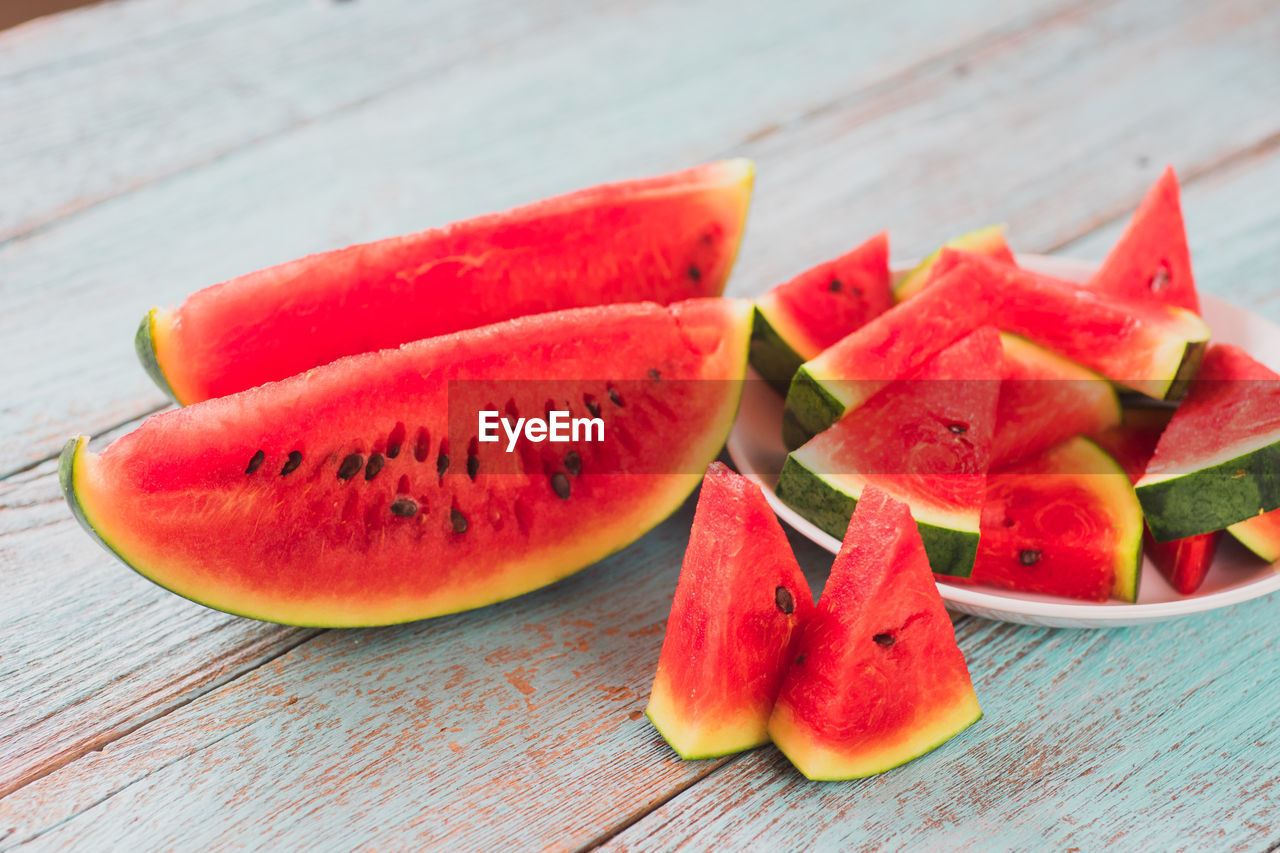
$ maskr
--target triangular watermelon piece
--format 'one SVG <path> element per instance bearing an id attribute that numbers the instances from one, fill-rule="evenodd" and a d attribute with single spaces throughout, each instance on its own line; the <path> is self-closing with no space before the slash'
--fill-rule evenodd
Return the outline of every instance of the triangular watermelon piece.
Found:
<path id="1" fill-rule="evenodd" d="M 716 461 L 705 473 L 646 714 L 671 746 L 685 759 L 724 755 L 768 743 L 767 724 L 798 629 L 813 612 L 812 595 L 779 522 L 757 485 Z"/>
<path id="2" fill-rule="evenodd" d="M 1209 348 L 1197 379 L 1163 433 L 1136 489 L 1153 536 L 1158 543 L 1217 530 L 1280 508 L 1280 377 L 1237 347 L 1217 343 Z"/>
<path id="3" fill-rule="evenodd" d="M 768 731 L 777 745 L 807 778 L 828 780 L 858 778 L 882 772 L 932 750 L 978 720 L 982 713 L 950 621 L 932 577 L 922 542 L 907 506 L 868 486 L 852 518 L 817 609 L 804 626 L 770 720 Z"/>
<path id="4" fill-rule="evenodd" d="M 794 372 L 800 365 L 889 308 L 893 302 L 888 256 L 888 235 L 883 231 L 842 256 L 818 265 L 775 287 L 757 300 L 750 352 L 750 363 L 763 378 L 785 395 Z"/>
<path id="5" fill-rule="evenodd" d="M 1093 291 L 1138 301 L 1153 301 L 1178 306 L 1199 314 L 1200 306 L 1191 267 L 1190 255 L 1180 203 L 1179 183 L 1172 167 L 1168 167 L 1145 197 L 1118 241 L 1087 285 Z"/>
<path id="6" fill-rule="evenodd" d="M 934 571 L 945 574 L 969 575 L 976 551 L 986 472 L 989 467 L 1002 369 L 1000 333 L 986 325 L 942 351 L 912 377 L 894 382 L 830 428 L 787 456 L 777 486 L 778 497 L 832 536 L 842 535 L 865 488 L 872 484 L 907 503 L 919 525 Z"/>

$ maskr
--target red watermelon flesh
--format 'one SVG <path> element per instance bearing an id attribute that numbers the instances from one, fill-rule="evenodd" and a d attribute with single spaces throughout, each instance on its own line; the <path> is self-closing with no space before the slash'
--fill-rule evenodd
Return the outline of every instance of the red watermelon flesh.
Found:
<path id="1" fill-rule="evenodd" d="M 768 726 L 774 742 L 803 774 L 812 779 L 849 779 L 880 773 L 932 750 L 978 720 L 982 713 L 950 621 L 933 580 L 924 548 L 908 507 L 870 486 L 859 501 L 815 613 L 804 627 Z"/>
<path id="2" fill-rule="evenodd" d="M 533 314 L 574 307 L 650 300 L 664 303 L 721 293 L 741 240 L 754 172 L 749 160 L 731 160 L 662 176 L 599 186 L 434 229 L 314 255 L 245 275 L 194 293 L 176 310 L 153 310 L 140 327 L 136 345 L 144 365 L 160 385 L 182 404 L 229 394 L 298 373 L 346 355 L 394 347 L 407 342 Z"/>
<path id="3" fill-rule="evenodd" d="M 1231 525 L 1227 529 L 1235 538 L 1260 557 L 1270 562 L 1280 561 L 1280 510 L 1274 510 L 1251 519 Z"/>
<path id="4" fill-rule="evenodd" d="M 1175 410 L 1165 408 L 1127 409 L 1122 424 L 1097 434 L 1096 440 L 1122 467 L 1133 484 L 1140 480 L 1160 438 Z M 1176 590 L 1183 594 L 1191 594 L 1200 587 L 1213 561 L 1221 536 L 1217 531 L 1161 543 L 1156 542 L 1144 526 L 1144 546 L 1154 565 Z"/>
<path id="5" fill-rule="evenodd" d="M 1124 470 L 1097 446 L 1083 438 L 1073 438 L 1027 460 L 995 470 L 988 475 L 978 555 L 970 578 L 946 580 L 1102 602 L 1112 597 L 1128 601 L 1136 600 L 1142 529 L 1141 511 Z"/>
<path id="6" fill-rule="evenodd" d="M 90 532 L 141 574 L 186 597 L 229 612 L 290 624 L 349 626 L 406 621 L 486 605 L 553 582 L 627 545 L 679 506 L 722 447 L 736 412 L 746 360 L 752 306 L 744 300 L 700 299 L 662 307 L 649 302 L 576 309 L 528 317 L 344 359 L 288 379 L 152 417 L 99 453 L 88 452 L 85 439 L 73 439 L 64 451 L 59 477 L 73 511 Z M 478 409 L 491 408 L 511 417 L 543 417 L 547 406 L 601 419 L 604 428 L 555 443 L 526 435 L 510 453 L 505 442 L 479 443 Z"/>
<path id="7" fill-rule="evenodd" d="M 716 461 L 706 470 L 646 714 L 673 748 L 685 759 L 718 756 L 751 748 L 768 742 L 767 725 L 796 637 L 813 610 L 812 595 L 779 522 L 757 485 Z"/>
<path id="8" fill-rule="evenodd" d="M 1179 183 L 1172 167 L 1168 167 L 1145 197 L 1120 238 L 1098 270 L 1086 285 L 1091 290 L 1137 301 L 1152 301 L 1178 306 L 1199 314 L 1200 306 L 1192 272 L 1190 256 L 1180 202 Z"/>

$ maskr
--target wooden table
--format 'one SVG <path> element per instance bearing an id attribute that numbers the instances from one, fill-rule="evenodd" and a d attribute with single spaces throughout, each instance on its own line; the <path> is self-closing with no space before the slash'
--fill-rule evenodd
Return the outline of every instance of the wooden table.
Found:
<path id="1" fill-rule="evenodd" d="M 679 762 L 642 716 L 691 516 L 692 503 L 626 551 L 546 590 L 475 612 L 386 629 L 321 631 L 264 624 L 207 610 L 154 587 L 106 555 L 76 525 L 57 491 L 54 456 L 70 434 L 118 435 L 166 403 L 134 361 L 131 334 L 144 310 L 238 273 L 314 251 L 433 225 L 595 182 L 663 171 L 732 154 L 755 158 L 759 173 L 749 233 L 729 290 L 751 295 L 888 227 L 897 257 L 917 255 L 957 232 L 1003 219 L 1018 250 L 1100 257 L 1166 162 L 1179 168 L 1200 287 L 1280 321 L 1280 6 L 1272 0 L 976 0 L 966 3 L 812 1 L 765 6 L 741 0 L 633 0 L 611 3 L 383 0 L 123 0 L 47 18 L 0 34 L 0 712 L 0 848 L 178 849 L 229 848 L 666 848 L 1273 849 L 1280 840 L 1280 671 L 1275 597 L 1181 621 L 1112 631 L 1051 630 L 960 618 L 956 630 L 987 714 L 981 723 L 927 757 L 876 778 L 846 784 L 808 784 L 771 747 L 721 761 Z M 801 562 L 819 587 L 830 559 L 797 539 Z"/>

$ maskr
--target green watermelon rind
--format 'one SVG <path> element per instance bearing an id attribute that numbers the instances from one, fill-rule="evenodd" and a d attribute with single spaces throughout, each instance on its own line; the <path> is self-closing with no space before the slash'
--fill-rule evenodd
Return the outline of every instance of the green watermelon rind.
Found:
<path id="1" fill-rule="evenodd" d="M 767 311 L 758 301 L 754 309 L 749 360 L 751 365 L 768 384 L 781 394 L 785 395 L 796 372 L 806 360 L 787 340 L 768 317 Z"/>
<path id="2" fill-rule="evenodd" d="M 843 538 L 858 500 L 829 479 L 809 468 L 793 454 L 789 454 L 780 473 L 776 490 L 777 497 L 823 531 L 839 540 Z M 915 501 L 911 506 L 933 573 L 967 578 L 972 572 L 978 549 L 979 533 L 976 522 L 972 530 L 935 523 L 920 518 L 929 516 L 928 509 Z"/>
<path id="3" fill-rule="evenodd" d="M 1280 439 L 1240 456 L 1179 475 L 1139 481 L 1136 491 L 1155 541 L 1164 542 L 1223 529 L 1280 507 Z"/>
<path id="4" fill-rule="evenodd" d="M 801 365 L 794 374 L 787 392 L 783 416 L 783 440 L 789 450 L 794 450 L 838 421 L 849 407 L 830 390 L 824 380 L 816 376 L 807 365 Z"/>
<path id="5" fill-rule="evenodd" d="M 136 332 L 134 342 L 136 354 L 145 372 L 153 381 L 171 400 L 179 405 L 183 405 L 168 379 L 160 363 L 156 350 L 154 328 L 158 309 L 152 308 L 142 319 Z"/>

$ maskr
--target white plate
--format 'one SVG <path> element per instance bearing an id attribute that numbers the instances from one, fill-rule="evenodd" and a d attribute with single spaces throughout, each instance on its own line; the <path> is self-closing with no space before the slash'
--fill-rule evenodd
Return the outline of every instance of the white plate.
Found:
<path id="1" fill-rule="evenodd" d="M 938 583 L 940 592 L 949 609 L 994 620 L 1059 627 L 1102 628 L 1161 621 L 1236 604 L 1280 590 L 1280 571 L 1256 557 L 1226 535 L 1202 587 L 1192 596 L 1180 596 L 1147 559 L 1143 563 L 1137 603 L 1085 603 L 1060 597 Z M 741 473 L 761 485 L 770 504 L 785 522 L 834 555 L 841 543 L 809 522 L 775 496 L 776 475 L 786 454 L 780 433 L 783 400 L 762 381 L 747 382 L 740 413 L 728 442 L 728 452 Z M 1273 369 L 1280 370 L 1280 327 L 1247 311 L 1202 294 L 1202 313 L 1213 331 L 1214 340 L 1236 344 Z M 1023 266 L 1062 277 L 1083 281 L 1092 271 L 1094 265 L 1076 260 L 1024 254 L 1017 259 Z"/>

